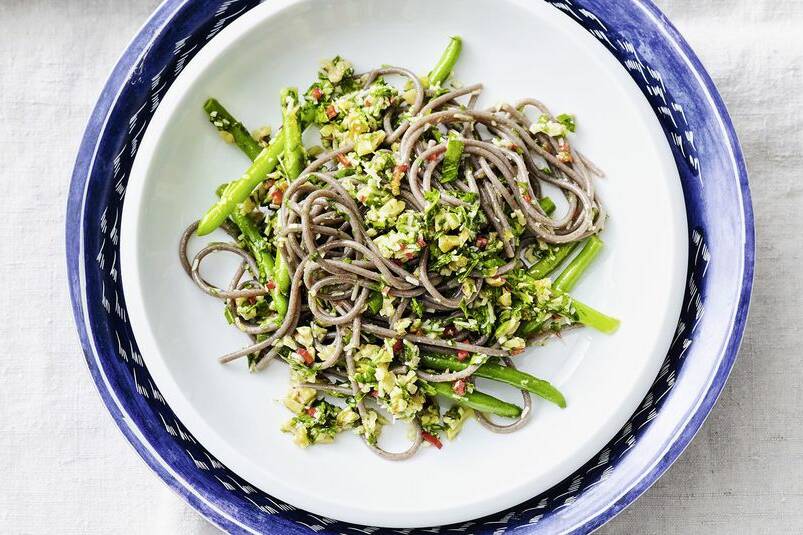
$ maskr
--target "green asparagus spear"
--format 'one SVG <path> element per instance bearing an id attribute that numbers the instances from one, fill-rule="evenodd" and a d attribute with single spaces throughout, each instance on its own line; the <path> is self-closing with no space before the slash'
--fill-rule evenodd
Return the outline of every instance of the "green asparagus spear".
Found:
<path id="1" fill-rule="evenodd" d="M 303 169 L 305 155 L 302 143 L 302 134 L 298 118 L 298 91 L 294 88 L 286 88 L 281 91 L 282 127 L 285 143 L 282 157 L 282 161 L 288 180 L 291 181 L 298 177 Z"/>
<path id="2" fill-rule="evenodd" d="M 526 390 L 556 404 L 562 408 L 566 408 L 566 401 L 563 395 L 553 385 L 546 381 L 512 368 L 503 366 L 493 363 L 487 363 L 480 366 L 473 375 L 501 382 Z M 467 362 L 463 362 L 447 357 L 436 355 L 421 355 L 421 362 L 424 366 L 437 371 L 462 371 L 471 365 Z"/>
<path id="3" fill-rule="evenodd" d="M 440 59 L 433 70 L 429 73 L 428 77 L 430 85 L 438 85 L 443 83 L 449 76 L 453 70 L 462 49 L 462 41 L 460 37 L 454 36 L 451 40 Z"/>
<path id="4" fill-rule="evenodd" d="M 259 277 L 260 282 L 270 285 L 269 279 L 274 276 L 274 261 L 269 246 L 268 241 L 248 217 L 235 210 L 229 217 L 239 229 L 245 242 L 255 259 L 260 270 Z M 270 290 L 274 307 L 279 315 L 279 321 L 284 318 L 288 307 L 288 298 L 280 289 L 275 282 Z"/>
<path id="5" fill-rule="evenodd" d="M 296 88 L 284 88 L 281 93 L 281 102 L 283 122 L 282 129 L 285 141 L 282 161 L 288 181 L 295 180 L 303 170 L 305 154 L 302 142 L 302 134 L 298 118 L 298 93 Z M 275 267 L 275 280 L 282 293 L 286 295 L 289 291 L 291 280 L 288 267 L 281 251 L 281 247 L 277 247 Z"/>
<path id="6" fill-rule="evenodd" d="M 545 197 L 539 200 L 539 204 L 544 211 L 546 215 L 551 215 L 555 211 L 556 207 L 555 203 L 550 197 Z"/>
<path id="7" fill-rule="evenodd" d="M 608 316 L 581 302 L 573 298 L 572 304 L 577 314 L 579 322 L 586 326 L 591 327 L 605 334 L 610 334 L 616 331 L 621 323 L 618 319 Z"/>
<path id="8" fill-rule="evenodd" d="M 274 171 L 285 151 L 285 128 L 283 127 L 277 134 L 269 146 L 257 154 L 252 164 L 239 179 L 232 181 L 215 204 L 206 213 L 202 218 L 196 233 L 201 236 L 211 233 L 233 212 L 236 206 L 245 201 L 254 189 L 263 182 L 268 174 Z M 291 115 L 296 119 L 290 128 L 293 139 L 294 153 L 301 155 L 301 164 L 303 164 L 303 148 L 301 144 L 301 135 L 304 125 L 299 123 L 297 112 Z M 297 164 L 292 156 L 290 164 L 294 171 Z M 298 174 L 303 169 L 298 168 Z"/>
<path id="9" fill-rule="evenodd" d="M 560 274 L 555 280 L 553 284 L 553 288 L 562 292 L 568 292 L 572 290 L 579 280 L 582 275 L 603 247 L 603 242 L 595 235 L 589 238 L 579 253 Z"/>
<path id="10" fill-rule="evenodd" d="M 274 270 L 276 282 L 279 290 L 284 294 L 288 294 L 290 288 L 291 280 L 288 267 L 281 252 L 281 249 L 277 248 L 276 258 Z"/>
<path id="11" fill-rule="evenodd" d="M 565 244 L 559 245 L 546 256 L 531 266 L 528 271 L 530 275 L 537 279 L 543 278 L 547 276 L 564 261 L 574 249 L 578 246 L 579 242 L 574 242 Z"/>
<path id="12" fill-rule="evenodd" d="M 231 221 L 237 226 L 241 233 L 243 240 L 246 244 L 255 260 L 259 269 L 259 280 L 264 284 L 273 276 L 273 263 L 268 245 L 268 241 L 248 216 L 242 214 L 239 210 L 235 210 L 230 217 Z"/>
<path id="13" fill-rule="evenodd" d="M 219 227 L 223 222 L 235 209 L 241 203 L 246 200 L 253 190 L 264 181 L 267 175 L 275 169 L 279 158 L 284 149 L 284 140 L 281 131 L 270 145 L 261 151 L 252 164 L 239 179 L 232 181 L 223 191 L 219 199 L 206 213 L 200 221 L 197 231 L 197 235 L 202 236 L 210 233 Z"/>
<path id="14" fill-rule="evenodd" d="M 488 413 L 511 418 L 516 418 L 521 415 L 521 408 L 483 393 L 476 391 L 462 395 L 455 393 L 450 382 L 429 382 L 428 385 L 434 393 L 452 400 L 458 404 L 474 409 L 483 413 Z"/>
<path id="15" fill-rule="evenodd" d="M 274 260 L 269 248 L 268 240 L 248 217 L 242 214 L 235 208 L 228 217 L 239 229 L 246 243 L 255 259 L 260 270 L 260 281 L 267 284 L 270 278 L 277 278 Z M 275 280 L 270 292 L 274 306 L 279 315 L 279 322 L 285 316 L 288 306 L 287 290 L 289 286 L 289 272 L 285 264 L 283 273 L 287 275 L 280 280 Z M 243 131 L 248 131 L 245 127 L 225 110 L 223 106 L 215 99 L 209 99 L 203 108 L 209 113 L 215 111 L 225 113 L 230 123 L 239 125 Z M 236 143 L 246 155 L 252 157 L 244 144 Z M 222 195 L 231 184 L 220 189 L 219 194 Z M 282 287 L 283 279 L 286 279 L 284 291 Z"/>
<path id="16" fill-rule="evenodd" d="M 214 98 L 210 98 L 204 103 L 203 108 L 208 115 L 210 121 L 219 131 L 231 134 L 235 143 L 253 162 L 262 150 L 262 146 L 253 138 L 243 124 L 238 121 Z"/>

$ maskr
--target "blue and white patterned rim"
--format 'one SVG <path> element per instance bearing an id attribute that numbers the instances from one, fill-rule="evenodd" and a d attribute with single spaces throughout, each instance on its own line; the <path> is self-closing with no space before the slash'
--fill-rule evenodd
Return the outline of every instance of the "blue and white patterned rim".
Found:
<path id="1" fill-rule="evenodd" d="M 689 276 L 677 332 L 660 373 L 640 407 L 614 439 L 590 461 L 552 489 L 506 511 L 459 525 L 410 530 L 368 528 L 320 517 L 286 504 L 255 488 L 221 464 L 184 427 L 161 396 L 141 358 L 127 318 L 119 271 L 119 228 L 128 175 L 143 133 L 162 97 L 189 60 L 226 25 L 259 3 L 255 0 L 166 0 L 140 31 L 113 70 L 90 119 L 75 165 L 69 196 L 66 229 L 68 270 L 74 314 L 89 369 L 107 408 L 136 451 L 159 476 L 211 522 L 232 533 L 500 533 L 507 530 L 525 533 L 588 532 L 603 524 L 643 493 L 676 459 L 694 436 L 718 397 L 734 363 L 746 318 L 753 275 L 754 249 L 753 219 L 746 169 L 732 124 L 714 85 L 689 46 L 655 6 L 645 0 L 543 0 L 565 13 L 603 43 L 627 70 L 652 106 L 670 143 L 683 186 L 690 232 Z M 674 386 L 683 379 L 684 363 L 694 358 L 708 375 L 705 389 L 681 396 Z"/>

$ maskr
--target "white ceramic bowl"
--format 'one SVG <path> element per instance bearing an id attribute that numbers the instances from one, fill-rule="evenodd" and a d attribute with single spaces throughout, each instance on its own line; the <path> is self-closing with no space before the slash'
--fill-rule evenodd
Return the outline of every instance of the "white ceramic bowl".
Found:
<path id="1" fill-rule="evenodd" d="M 683 194 L 670 147 L 652 108 L 628 74 L 600 42 L 562 13 L 543 2 L 462 0 L 397 2 L 360 0 L 329 2 L 271 0 L 240 17 L 203 48 L 164 95 L 141 142 L 130 176 L 122 218 L 121 267 L 128 313 L 144 362 L 167 403 L 189 431 L 221 462 L 259 488 L 308 511 L 351 522 L 383 526 L 412 527 L 459 522 L 504 509 L 544 491 L 576 470 L 598 452 L 632 415 L 652 384 L 672 340 L 684 292 L 688 243 Z M 180 233 L 212 203 L 216 186 L 240 174 L 248 164 L 241 153 L 219 140 L 200 107 L 206 97 L 215 96 L 248 125 L 279 124 L 278 92 L 285 85 L 305 87 L 314 79 L 319 60 L 339 53 L 353 61 L 359 71 L 390 63 L 425 74 L 437 59 L 449 35 L 462 35 L 465 47 L 455 73 L 460 81 L 485 83 L 481 106 L 534 95 L 556 111 L 577 114 L 576 145 L 608 173 L 597 185 L 612 217 L 603 237 L 607 248 L 573 294 L 582 300 L 623 320 L 621 329 L 611 337 L 585 330 L 520 357 L 524 369 L 555 383 L 569 399 L 565 411 L 536 400 L 535 419 L 523 430 L 508 436 L 492 434 L 473 423 L 442 450 L 427 448 L 409 462 L 393 463 L 376 458 L 352 435 L 339 437 L 333 445 L 299 449 L 278 428 L 290 415 L 278 401 L 286 394 L 288 379 L 286 367 L 274 365 L 261 374 L 249 374 L 243 362 L 221 366 L 215 357 L 247 344 L 247 338 L 225 323 L 220 303 L 200 292 L 181 270 L 175 250 Z M 222 282 L 235 260 L 216 264 L 211 277 Z M 394 429 L 386 443 L 403 448 L 404 429 Z M 484 384 L 483 388 L 515 402 L 516 393 Z"/>

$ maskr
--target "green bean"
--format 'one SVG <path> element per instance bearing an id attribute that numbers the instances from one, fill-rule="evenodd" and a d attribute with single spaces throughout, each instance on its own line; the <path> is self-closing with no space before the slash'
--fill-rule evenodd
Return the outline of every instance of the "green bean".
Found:
<path id="1" fill-rule="evenodd" d="M 428 76 L 430 85 L 440 85 L 447 79 L 452 72 L 460 54 L 462 49 L 462 41 L 460 37 L 454 35 L 451 40 L 440 59 Z"/>
<path id="2" fill-rule="evenodd" d="M 253 161 L 259 155 L 263 148 L 250 134 L 243 124 L 238 121 L 214 98 L 210 98 L 204 103 L 203 108 L 208 115 L 210 122 L 221 132 L 229 133 L 233 138 L 234 143 Z"/>
<path id="3" fill-rule="evenodd" d="M 562 408 L 566 408 L 566 401 L 562 393 L 549 382 L 512 368 L 489 362 L 479 367 L 473 375 L 508 384 L 535 394 L 557 405 Z M 462 371 L 471 365 L 467 362 L 462 362 L 448 357 L 431 355 L 421 355 L 421 362 L 424 366 L 437 371 Z"/>
<path id="4" fill-rule="evenodd" d="M 246 200 L 253 190 L 264 181 L 267 175 L 273 171 L 278 163 L 278 159 L 284 149 L 284 139 L 280 132 L 269 146 L 261 151 L 252 164 L 239 179 L 232 181 L 223 191 L 219 199 L 203 216 L 196 231 L 198 236 L 206 235 L 217 229 L 239 204 Z"/>
<path id="5" fill-rule="evenodd" d="M 562 292 L 568 292 L 572 290 L 588 267 L 601 250 L 603 246 L 603 242 L 596 235 L 592 235 L 587 241 L 579 253 L 560 274 L 555 280 L 553 284 L 553 288 Z"/>
<path id="6" fill-rule="evenodd" d="M 459 404 L 476 410 L 483 413 L 488 413 L 510 418 L 516 418 L 521 415 L 522 409 L 515 405 L 498 399 L 478 391 L 471 392 L 467 392 L 463 395 L 459 395 L 454 392 L 451 382 L 431 382 L 427 384 L 434 393 L 452 400 Z"/>

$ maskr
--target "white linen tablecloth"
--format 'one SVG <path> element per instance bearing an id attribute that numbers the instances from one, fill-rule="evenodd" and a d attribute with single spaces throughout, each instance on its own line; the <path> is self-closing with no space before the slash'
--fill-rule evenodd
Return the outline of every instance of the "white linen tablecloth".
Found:
<path id="1" fill-rule="evenodd" d="M 0 179 L 2 199 L 0 225 L 0 533 L 212 533 L 216 532 L 169 490 L 140 461 L 106 413 L 87 372 L 74 328 L 65 275 L 63 223 L 70 172 L 82 131 L 100 89 L 120 52 L 157 4 L 155 0 L 128 2 L 109 0 L 0 0 Z M 803 189 L 803 132 L 799 125 L 803 102 L 803 0 L 659 0 L 659 4 L 689 40 L 718 85 L 739 132 L 750 170 L 758 237 L 758 263 L 751 316 L 739 360 L 720 401 L 697 438 L 670 471 L 637 502 L 602 529 L 603 533 L 768 533 L 803 532 L 803 395 L 801 389 L 801 324 Z"/>

